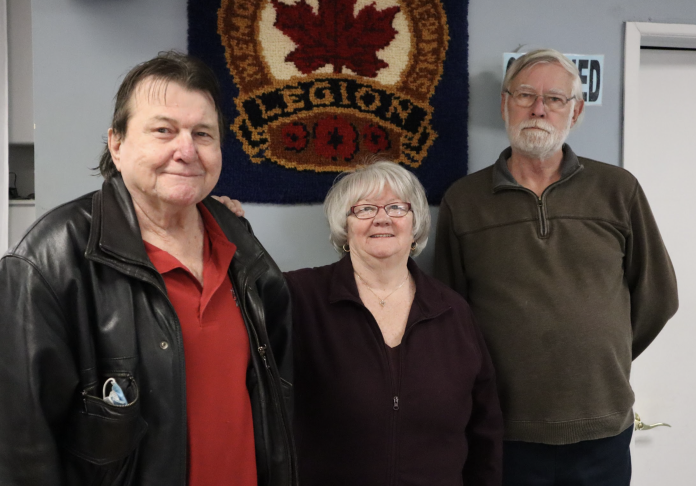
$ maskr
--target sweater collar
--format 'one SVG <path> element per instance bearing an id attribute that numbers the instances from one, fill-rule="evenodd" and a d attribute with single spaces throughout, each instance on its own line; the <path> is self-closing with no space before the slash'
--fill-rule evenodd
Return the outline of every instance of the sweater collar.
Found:
<path id="1" fill-rule="evenodd" d="M 416 292 L 408 320 L 407 327 L 417 321 L 431 319 L 441 314 L 450 308 L 437 288 L 427 281 L 428 277 L 421 271 L 413 259 L 409 258 L 407 266 L 416 286 Z M 329 303 L 333 304 L 340 301 L 350 301 L 362 306 L 364 305 L 359 295 L 350 256 L 346 255 L 340 261 L 335 264 L 329 291 Z"/>
<path id="2" fill-rule="evenodd" d="M 494 193 L 501 189 L 513 187 L 522 187 L 514 178 L 508 168 L 507 162 L 512 154 L 512 149 L 508 146 L 500 155 L 493 168 L 492 183 Z M 568 144 L 562 144 L 563 157 L 561 163 L 561 180 L 566 179 L 584 168 L 575 154 Z"/>

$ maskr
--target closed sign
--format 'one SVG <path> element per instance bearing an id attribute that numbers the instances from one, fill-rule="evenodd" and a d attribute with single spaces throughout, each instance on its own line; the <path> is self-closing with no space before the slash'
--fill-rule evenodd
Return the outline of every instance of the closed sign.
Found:
<path id="1" fill-rule="evenodd" d="M 578 67 L 582 84 L 583 94 L 583 98 L 587 106 L 598 106 L 602 104 L 603 74 L 604 55 L 595 55 L 563 54 L 569 59 Z M 503 76 L 507 70 L 515 59 L 526 53 L 503 53 Z"/>

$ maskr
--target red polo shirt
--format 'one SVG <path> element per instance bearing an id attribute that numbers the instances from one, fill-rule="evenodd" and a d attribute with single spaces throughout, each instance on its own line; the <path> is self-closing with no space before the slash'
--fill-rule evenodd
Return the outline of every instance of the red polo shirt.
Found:
<path id="1" fill-rule="evenodd" d="M 169 298 L 174 307 L 181 325 L 185 355 L 188 432 L 188 486 L 207 486 L 224 485 L 257 486 L 253 427 L 250 401 L 246 385 L 246 375 L 250 357 L 249 339 L 227 270 L 237 247 L 227 239 L 212 216 L 203 205 L 199 203 L 198 208 L 205 225 L 204 250 L 203 285 L 172 255 L 146 242 L 145 246 L 150 260 L 164 279 Z"/>

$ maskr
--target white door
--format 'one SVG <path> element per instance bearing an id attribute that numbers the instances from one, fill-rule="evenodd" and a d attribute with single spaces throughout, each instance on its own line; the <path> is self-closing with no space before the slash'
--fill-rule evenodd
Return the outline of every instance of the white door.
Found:
<path id="1" fill-rule="evenodd" d="M 680 309 L 654 342 L 634 363 L 631 380 L 636 396 L 635 409 L 644 423 L 667 422 L 673 427 L 659 427 L 646 431 L 635 431 L 633 449 L 633 486 L 688 486 L 696 484 L 696 330 L 696 50 L 655 50 L 641 49 L 640 58 L 639 91 L 640 109 L 631 112 L 640 119 L 634 126 L 640 133 L 637 150 L 632 147 L 624 163 L 625 168 L 637 176 L 646 193 L 674 265 L 678 280 Z"/>

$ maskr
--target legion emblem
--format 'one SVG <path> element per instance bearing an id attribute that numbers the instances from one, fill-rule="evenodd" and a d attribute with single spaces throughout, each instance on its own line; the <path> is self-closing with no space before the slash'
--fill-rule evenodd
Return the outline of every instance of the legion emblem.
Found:
<path id="1" fill-rule="evenodd" d="M 218 13 L 218 31 L 225 49 L 227 65 L 239 90 L 235 103 L 239 114 L 230 126 L 253 162 L 271 161 L 288 168 L 320 172 L 346 170 L 354 167 L 366 156 L 378 154 L 412 167 L 420 166 L 437 135 L 431 125 L 433 109 L 429 102 L 440 79 L 449 39 L 445 14 L 440 0 L 223 0 Z"/>

